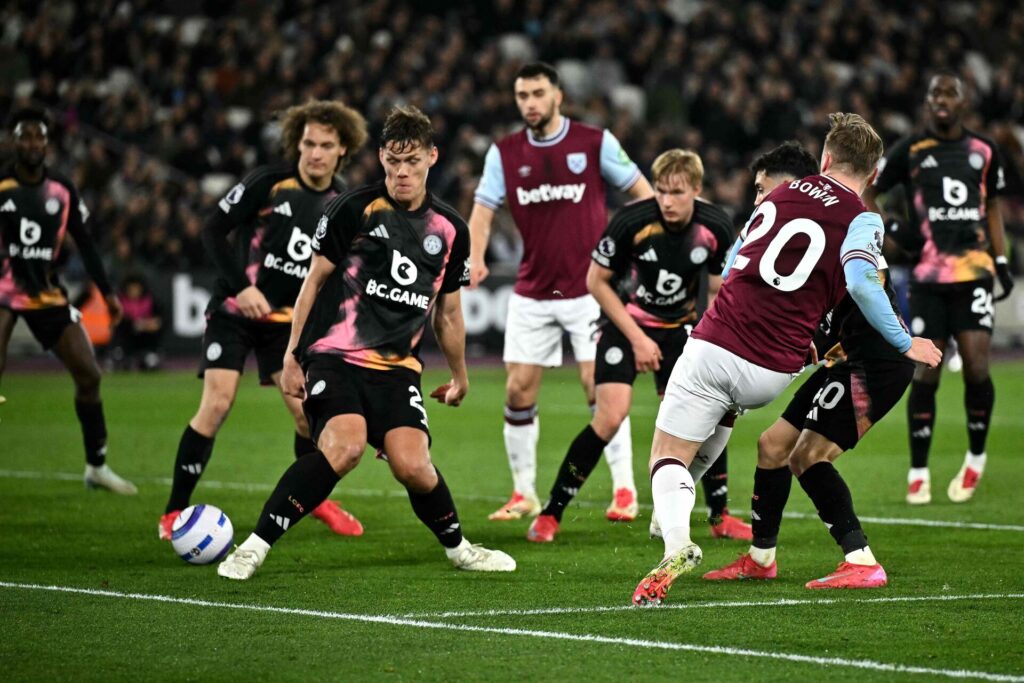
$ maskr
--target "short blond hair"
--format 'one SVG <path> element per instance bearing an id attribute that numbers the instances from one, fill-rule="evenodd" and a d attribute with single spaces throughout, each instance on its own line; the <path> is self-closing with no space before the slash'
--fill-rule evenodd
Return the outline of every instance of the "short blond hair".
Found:
<path id="1" fill-rule="evenodd" d="M 676 175 L 680 175 L 687 179 L 692 188 L 700 187 L 704 176 L 704 167 L 700 157 L 695 151 L 677 148 L 668 150 L 660 154 L 652 163 L 651 170 L 653 182 L 657 182 L 661 179 Z"/>
<path id="2" fill-rule="evenodd" d="M 837 112 L 829 114 L 830 128 L 825 140 L 824 149 L 832 155 L 832 164 L 842 167 L 858 176 L 868 176 L 874 171 L 884 151 L 883 142 L 875 130 L 859 114 Z"/>
<path id="3" fill-rule="evenodd" d="M 333 129 L 338 135 L 340 144 L 346 147 L 346 153 L 339 160 L 334 172 L 339 172 L 353 156 L 357 154 L 366 142 L 368 137 L 366 120 L 358 111 L 337 101 L 312 100 L 304 104 L 291 107 L 283 113 L 281 124 L 282 133 L 281 138 L 283 150 L 286 158 L 293 161 L 299 157 L 298 147 L 307 123 L 317 123 Z"/>

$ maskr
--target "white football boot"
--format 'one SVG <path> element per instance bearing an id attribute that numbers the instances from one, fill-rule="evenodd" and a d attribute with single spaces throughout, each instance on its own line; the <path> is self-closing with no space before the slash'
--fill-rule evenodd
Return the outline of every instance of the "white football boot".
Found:
<path id="1" fill-rule="evenodd" d="M 271 546 L 254 534 L 251 535 L 219 564 L 217 570 L 218 575 L 233 580 L 248 580 L 263 563 Z"/>
<path id="2" fill-rule="evenodd" d="M 516 569 L 516 562 L 511 556 L 499 550 L 491 550 L 478 545 L 471 544 L 464 538 L 458 547 L 451 549 L 445 548 L 446 554 L 456 568 L 469 571 L 496 572 L 510 572 Z"/>
<path id="3" fill-rule="evenodd" d="M 95 466 L 86 464 L 83 480 L 86 486 L 91 489 L 103 488 L 122 495 L 136 495 L 138 491 L 134 484 L 118 475 L 107 465 Z"/>

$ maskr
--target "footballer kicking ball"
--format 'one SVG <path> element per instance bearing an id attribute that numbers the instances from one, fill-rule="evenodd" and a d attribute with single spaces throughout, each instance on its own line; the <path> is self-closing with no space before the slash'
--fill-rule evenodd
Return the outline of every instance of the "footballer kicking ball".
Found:
<path id="1" fill-rule="evenodd" d="M 212 505 L 194 505 L 183 510 L 173 524 L 171 544 L 175 552 L 184 560 L 192 564 L 209 564 L 222 558 L 232 546 L 233 538 L 233 527 L 231 521 L 223 511 Z"/>

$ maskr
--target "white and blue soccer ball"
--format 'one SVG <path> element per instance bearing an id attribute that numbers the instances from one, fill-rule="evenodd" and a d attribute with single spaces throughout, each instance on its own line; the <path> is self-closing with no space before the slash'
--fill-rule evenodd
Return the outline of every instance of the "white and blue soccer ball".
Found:
<path id="1" fill-rule="evenodd" d="M 209 564 L 222 558 L 233 545 L 233 525 L 225 513 L 215 506 L 202 504 L 189 507 L 183 510 L 173 524 L 171 544 L 175 552 L 184 560 L 193 564 Z"/>

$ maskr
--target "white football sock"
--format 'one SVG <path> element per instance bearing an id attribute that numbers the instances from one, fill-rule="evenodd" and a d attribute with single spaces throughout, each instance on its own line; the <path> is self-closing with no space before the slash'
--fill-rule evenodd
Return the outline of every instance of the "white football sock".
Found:
<path id="1" fill-rule="evenodd" d="M 511 424 L 506 420 L 503 431 L 505 446 L 514 484 L 514 490 L 526 497 L 537 497 L 536 491 L 537 445 L 539 437 L 539 416 L 534 415 L 528 424 Z M 509 417 L 509 410 L 506 406 L 506 417 Z M 535 412 L 535 408 L 528 409 Z"/>
<path id="2" fill-rule="evenodd" d="M 775 547 L 766 549 L 751 546 L 748 552 L 754 562 L 763 567 L 768 567 L 775 561 L 776 549 Z"/>
<path id="3" fill-rule="evenodd" d="M 693 480 L 687 468 L 679 460 L 667 459 L 671 462 L 658 466 L 652 477 L 652 492 L 656 517 L 662 530 L 665 544 L 665 556 L 671 555 L 692 542 L 690 538 L 690 517 L 695 501 L 695 489 Z"/>
<path id="4" fill-rule="evenodd" d="M 727 427 L 719 424 L 709 438 L 703 443 L 689 468 L 689 472 L 694 482 L 699 481 L 706 472 L 714 463 L 724 450 L 733 431 L 733 427 Z"/>
<path id="5" fill-rule="evenodd" d="M 628 415 L 623 421 L 616 433 L 606 446 L 604 453 L 611 473 L 613 484 L 613 491 L 622 488 L 627 488 L 636 492 L 633 469 L 633 454 L 631 438 L 631 423 Z"/>
<path id="6" fill-rule="evenodd" d="M 987 453 L 976 455 L 968 451 L 965 457 L 965 463 L 971 468 L 977 471 L 979 474 L 983 472 L 987 457 Z"/>
<path id="7" fill-rule="evenodd" d="M 845 557 L 846 561 L 852 564 L 871 566 L 878 564 L 869 547 L 865 545 L 865 547 L 846 554 Z"/>
<path id="8" fill-rule="evenodd" d="M 914 481 L 923 479 L 926 482 L 930 482 L 930 472 L 928 467 L 918 468 L 911 467 L 908 473 L 908 484 Z"/>

